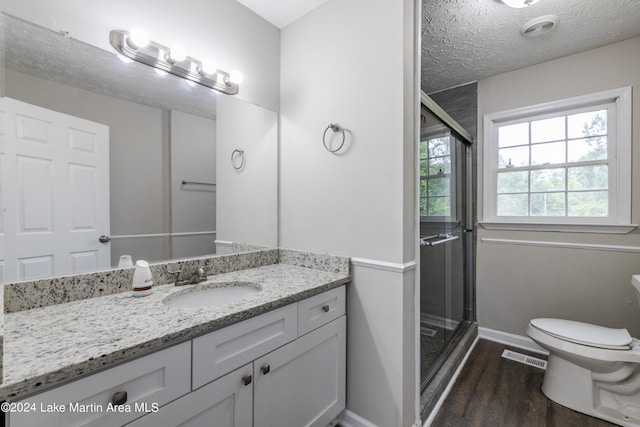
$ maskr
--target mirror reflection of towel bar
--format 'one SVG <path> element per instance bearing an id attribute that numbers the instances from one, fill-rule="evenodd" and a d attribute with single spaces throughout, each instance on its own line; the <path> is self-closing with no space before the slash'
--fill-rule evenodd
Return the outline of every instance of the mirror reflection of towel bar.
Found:
<path id="1" fill-rule="evenodd" d="M 182 185 L 196 184 L 197 185 L 205 185 L 216 186 L 216 184 L 214 183 L 201 182 L 191 181 L 182 180 Z"/>
<path id="2" fill-rule="evenodd" d="M 434 246 L 459 239 L 459 236 L 446 233 L 441 234 L 422 237 L 420 239 L 420 246 Z M 435 239 L 441 239 L 439 240 L 433 240 Z"/>

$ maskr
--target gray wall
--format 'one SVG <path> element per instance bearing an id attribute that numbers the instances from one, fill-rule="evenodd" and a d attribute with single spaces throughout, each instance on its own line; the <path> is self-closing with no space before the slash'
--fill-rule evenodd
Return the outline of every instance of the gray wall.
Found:
<path id="1" fill-rule="evenodd" d="M 428 95 L 469 133 L 473 138 L 477 138 L 477 113 L 478 93 L 477 95 L 478 85 L 476 81 L 471 83 L 429 94 Z"/>
<path id="2" fill-rule="evenodd" d="M 528 321 L 535 317 L 559 317 L 619 328 L 625 327 L 635 336 L 640 336 L 640 310 L 630 284 L 630 276 L 640 272 L 640 231 L 636 230 L 626 235 L 485 230 L 479 227 L 477 266 L 477 301 L 479 326 L 525 336 Z M 627 86 L 634 86 L 633 115 L 633 135 L 632 182 L 637 183 L 640 179 L 640 57 L 640 37 L 485 79 L 478 82 L 479 104 L 478 125 L 482 136 L 482 118 L 485 114 Z M 528 245 L 523 243 L 506 245 L 484 242 L 486 238 L 545 242 L 596 245 L 590 249 L 558 248 Z M 631 221 L 637 225 L 640 221 L 640 195 L 633 186 Z M 477 178 L 482 182 L 482 170 L 480 166 Z M 479 149 L 484 144 L 480 136 Z M 616 245 L 628 247 L 616 249 Z"/>
<path id="3" fill-rule="evenodd" d="M 170 111 L 171 137 L 170 141 L 171 153 L 171 233 L 211 232 L 216 230 L 216 121 L 176 111 Z M 216 236 L 212 233 L 202 235 L 177 236 L 172 237 L 172 258 L 180 258 L 216 252 L 215 247 Z M 182 184 L 182 180 L 199 182 L 215 185 L 195 184 Z"/>

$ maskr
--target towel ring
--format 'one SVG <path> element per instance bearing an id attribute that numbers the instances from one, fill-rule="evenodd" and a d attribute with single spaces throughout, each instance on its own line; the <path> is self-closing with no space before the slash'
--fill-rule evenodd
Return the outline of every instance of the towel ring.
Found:
<path id="1" fill-rule="evenodd" d="M 323 143 L 326 150 L 332 153 L 336 153 L 344 146 L 345 140 L 345 133 L 344 129 L 338 123 L 332 123 L 328 125 L 323 134 Z M 327 143 L 326 139 L 326 135 L 329 128 L 335 133 L 342 132 L 342 140 L 338 147 L 334 150 L 330 149 Z"/>
<path id="2" fill-rule="evenodd" d="M 241 170 L 244 166 L 245 164 L 245 159 L 244 150 L 238 149 L 236 149 L 232 152 L 231 157 L 231 163 L 233 168 L 237 170 Z"/>

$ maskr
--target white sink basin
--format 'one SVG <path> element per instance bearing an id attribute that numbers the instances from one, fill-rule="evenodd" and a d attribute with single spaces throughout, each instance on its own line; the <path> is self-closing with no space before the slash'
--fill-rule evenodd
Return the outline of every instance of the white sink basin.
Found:
<path id="1" fill-rule="evenodd" d="M 214 307 L 225 304 L 237 302 L 250 298 L 256 294 L 261 290 L 260 286 L 256 284 L 248 282 L 228 282 L 224 283 L 220 283 L 200 284 L 178 292 L 168 295 L 162 300 L 164 304 L 170 307 L 189 308 Z"/>

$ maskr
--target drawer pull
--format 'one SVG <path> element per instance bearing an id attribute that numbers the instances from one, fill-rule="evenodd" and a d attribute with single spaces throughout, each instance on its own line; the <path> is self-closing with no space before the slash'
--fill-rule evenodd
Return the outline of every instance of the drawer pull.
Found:
<path id="1" fill-rule="evenodd" d="M 246 386 L 250 384 L 251 384 L 252 380 L 252 375 L 245 375 L 242 379 L 244 385 Z"/>
<path id="2" fill-rule="evenodd" d="M 124 405 L 127 401 L 128 396 L 126 391 L 120 391 L 115 393 L 114 394 L 112 398 L 112 404 L 115 406 Z"/>
<path id="3" fill-rule="evenodd" d="M 268 364 L 266 364 L 261 367 L 261 370 L 264 376 L 270 372 L 270 365 Z"/>
<path id="4" fill-rule="evenodd" d="M 329 312 L 330 308 L 330 306 L 328 305 L 323 305 L 322 307 L 322 311 L 326 313 Z"/>

